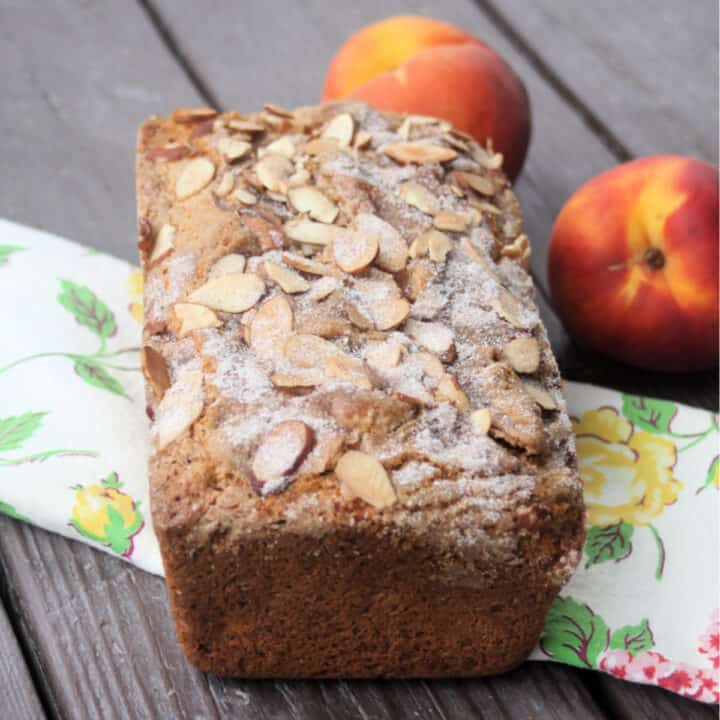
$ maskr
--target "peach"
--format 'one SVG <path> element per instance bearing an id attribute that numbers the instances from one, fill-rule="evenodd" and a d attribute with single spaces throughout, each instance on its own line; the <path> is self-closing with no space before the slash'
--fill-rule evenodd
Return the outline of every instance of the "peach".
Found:
<path id="1" fill-rule="evenodd" d="M 551 295 L 567 328 L 579 342 L 623 362 L 644 368 L 674 372 L 707 369 L 718 364 L 718 168 L 698 160 L 675 156 L 657 156 L 629 162 L 598 175 L 577 190 L 560 212 L 553 229 L 548 260 Z"/>
<path id="2" fill-rule="evenodd" d="M 469 133 L 482 144 L 491 139 L 495 149 L 504 155 L 504 171 L 513 180 L 522 168 L 530 136 L 530 111 L 528 95 L 520 78 L 499 55 L 475 37 L 452 25 L 435 20 L 412 16 L 400 16 L 390 18 L 364 28 L 347 40 L 334 57 L 328 70 L 323 93 L 323 100 L 350 98 L 362 100 L 381 110 L 436 116 L 447 120 L 459 129 Z"/>

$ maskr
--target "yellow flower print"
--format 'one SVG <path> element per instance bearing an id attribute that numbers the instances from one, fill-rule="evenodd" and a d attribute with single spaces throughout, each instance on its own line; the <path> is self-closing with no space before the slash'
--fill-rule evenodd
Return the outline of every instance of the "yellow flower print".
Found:
<path id="1" fill-rule="evenodd" d="M 572 422 L 577 438 L 577 448 L 580 474 L 583 480 L 588 519 L 590 525 L 603 527 L 624 521 L 636 526 L 649 525 L 664 512 L 666 506 L 675 502 L 684 485 L 674 477 L 673 471 L 677 458 L 676 445 L 669 439 L 643 431 L 633 430 L 633 425 L 612 408 L 607 407 L 585 412 L 580 420 Z"/>
<path id="2" fill-rule="evenodd" d="M 129 310 L 134 319 L 142 325 L 143 319 L 143 278 L 141 270 L 133 270 L 127 279 L 128 293 L 131 301 L 129 305 Z"/>

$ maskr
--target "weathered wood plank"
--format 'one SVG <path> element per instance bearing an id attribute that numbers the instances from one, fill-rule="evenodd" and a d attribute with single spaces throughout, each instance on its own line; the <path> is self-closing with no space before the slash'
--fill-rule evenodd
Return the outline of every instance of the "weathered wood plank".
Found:
<path id="1" fill-rule="evenodd" d="M 21 718 L 29 720 L 39 720 L 45 717 L 42 706 L 20 648 L 1 601 L 0 603 L 0 716 L 6 718 Z"/>
<path id="2" fill-rule="evenodd" d="M 525 0 L 478 0 L 479 4 L 497 14 L 511 26 L 531 52 L 541 57 L 551 78 L 556 77 L 610 132 L 632 155 L 659 154 L 687 154 L 718 162 L 718 3 L 714 0 L 679 3 L 674 0 L 655 0 L 651 3 L 616 0 L 579 3 L 575 0 L 541 0 L 529 3 Z"/>

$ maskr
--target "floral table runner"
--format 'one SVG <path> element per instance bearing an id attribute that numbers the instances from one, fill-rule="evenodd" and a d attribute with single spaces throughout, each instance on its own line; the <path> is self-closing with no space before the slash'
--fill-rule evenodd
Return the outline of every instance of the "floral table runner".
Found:
<path id="1" fill-rule="evenodd" d="M 37 230 L 0 220 L 0 297 L 4 339 L 0 345 L 0 512 L 89 543 L 155 574 L 162 574 L 160 555 L 150 521 L 146 467 L 148 435 L 138 349 L 142 316 L 142 283 L 140 273 L 125 262 Z M 669 401 L 656 400 L 569 382 L 565 390 L 577 437 L 577 448 L 587 507 L 588 535 L 580 568 L 551 609 L 534 657 L 600 670 L 630 681 L 653 684 L 703 702 L 718 702 L 720 663 L 720 614 L 718 598 L 718 504 L 720 485 L 718 416 Z"/>

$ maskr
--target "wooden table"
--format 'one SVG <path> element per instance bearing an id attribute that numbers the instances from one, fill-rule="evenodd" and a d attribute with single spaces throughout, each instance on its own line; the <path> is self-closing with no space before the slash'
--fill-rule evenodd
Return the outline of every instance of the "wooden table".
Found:
<path id="1" fill-rule="evenodd" d="M 716 0 L 595 0 L 447 0 L 437 4 L 407 0 L 211 0 L 203 3 L 191 0 L 0 0 L 0 122 L 1 134 L 0 215 L 31 224 L 134 261 L 136 252 L 133 186 L 133 147 L 136 126 L 145 116 L 192 104 L 253 110 L 270 100 L 289 106 L 317 101 L 330 54 L 354 29 L 387 15 L 423 10 L 465 27 L 498 49 L 524 77 L 533 103 L 534 136 L 528 161 L 517 187 L 534 250 L 533 267 L 544 317 L 565 375 L 712 408 L 718 402 L 716 373 L 677 377 L 628 370 L 574 348 L 550 307 L 545 276 L 546 247 L 553 218 L 570 193 L 590 175 L 641 154 L 683 153 L 717 162 L 718 6 Z M 462 718 L 712 718 L 715 711 L 660 690 L 622 683 L 602 674 L 534 662 L 503 676 L 473 681 L 413 682 L 267 682 L 227 681 L 197 672 L 184 659 L 176 643 L 163 582 L 86 546 L 2 517 L 0 529 L 0 718 L 282 718 Z"/>

